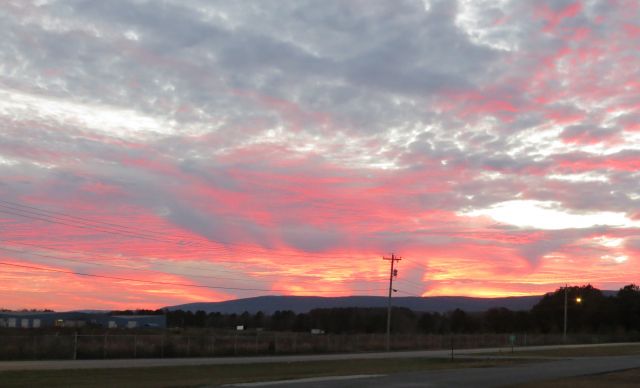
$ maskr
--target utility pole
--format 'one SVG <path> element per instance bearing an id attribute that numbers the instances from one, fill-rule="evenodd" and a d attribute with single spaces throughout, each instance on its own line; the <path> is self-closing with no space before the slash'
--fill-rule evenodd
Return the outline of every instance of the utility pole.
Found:
<path id="1" fill-rule="evenodd" d="M 565 284 L 564 293 L 564 319 L 563 338 L 563 342 L 566 342 L 567 328 L 567 319 L 568 315 L 567 311 L 568 303 L 568 286 L 569 285 Z"/>
<path id="2" fill-rule="evenodd" d="M 396 254 L 392 254 L 390 258 L 384 257 L 383 256 L 383 260 L 387 260 L 390 261 L 390 276 L 389 280 L 388 303 L 387 319 L 386 342 L 386 351 L 390 351 L 390 344 L 391 322 L 391 302 L 392 292 L 397 291 L 393 289 L 393 278 L 397 276 L 397 271 L 394 267 L 396 261 L 400 261 L 402 259 L 394 255 Z"/>

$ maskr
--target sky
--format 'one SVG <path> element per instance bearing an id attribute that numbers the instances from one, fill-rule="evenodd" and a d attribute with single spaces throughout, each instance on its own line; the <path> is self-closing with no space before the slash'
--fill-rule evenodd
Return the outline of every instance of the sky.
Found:
<path id="1" fill-rule="evenodd" d="M 395 296 L 459 295 L 489 297 L 543 294 L 565 284 L 589 284 L 609 290 L 640 281 L 640 2 L 635 0 L 403 0 L 109 1 L 1 0 L 0 9 L 0 205 L 0 308 L 104 309 L 155 308 L 182 303 L 225 300 L 262 295 L 387 295 L 390 254 L 400 255 Z"/>

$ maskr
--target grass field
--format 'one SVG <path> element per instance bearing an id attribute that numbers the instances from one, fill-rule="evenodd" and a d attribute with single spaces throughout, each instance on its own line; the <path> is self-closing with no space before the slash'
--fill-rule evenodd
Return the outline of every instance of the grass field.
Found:
<path id="1" fill-rule="evenodd" d="M 16 371 L 0 372 L 0 386 L 5 387 L 125 387 L 193 387 L 244 382 L 292 379 L 311 377 L 363 374 L 382 374 L 439 369 L 504 366 L 523 362 L 511 360 L 453 360 L 416 358 L 414 359 L 388 359 L 308 362 L 238 365 L 221 365 L 180 367 L 70 370 Z"/>
<path id="2" fill-rule="evenodd" d="M 640 355 L 640 344 L 635 345 L 603 346 L 599 346 L 575 348 L 566 348 L 545 350 L 533 351 L 522 351 L 503 353 L 492 353 L 492 355 L 503 355 L 521 357 L 594 357 L 621 356 L 636 355 Z"/>
<path id="3" fill-rule="evenodd" d="M 631 369 L 631 370 L 588 376 L 551 380 L 537 383 L 523 384 L 514 386 L 511 388 L 537 388 L 541 387 L 548 388 L 572 388 L 576 387 L 587 388 L 598 388 L 602 387 L 613 388 L 625 388 L 638 387 L 640 383 L 640 369 Z"/>

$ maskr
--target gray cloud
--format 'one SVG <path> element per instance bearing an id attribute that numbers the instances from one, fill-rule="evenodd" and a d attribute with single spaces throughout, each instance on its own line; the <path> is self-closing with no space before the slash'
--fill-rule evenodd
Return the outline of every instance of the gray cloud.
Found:
<path id="1" fill-rule="evenodd" d="M 315 1 L 173 1 L 153 2 L 121 0 L 105 2 L 77 1 L 7 4 L 0 16 L 0 63 L 0 90 L 8 96 L 0 106 L 0 174 L 3 192 L 18 200 L 36 194 L 61 201 L 72 192 L 83 200 L 98 201 L 101 194 L 88 192 L 84 187 L 97 182 L 119 191 L 105 207 L 135 206 L 151 212 L 163 207 L 166 222 L 213 241 L 255 243 L 266 248 L 281 243 L 314 253 L 351 245 L 398 248 L 405 242 L 432 248 L 459 239 L 451 237 L 423 237 L 421 222 L 408 221 L 430 211 L 454 212 L 488 206 L 515 199 L 552 200 L 575 212 L 606 211 L 637 213 L 638 199 L 628 194 L 638 192 L 634 163 L 640 146 L 632 130 L 637 118 L 638 95 L 625 87 L 639 78 L 634 46 L 618 27 L 625 16 L 602 1 L 588 1 L 573 17 L 558 17 L 572 2 L 556 1 L 538 3 L 514 1 L 473 11 L 471 21 L 460 17 L 470 2 L 431 1 L 427 10 L 422 1 L 319 2 Z M 536 263 L 544 254 L 567 247 L 577 236 L 550 232 L 547 239 L 516 249 L 522 257 Z M 549 179 L 553 175 L 581 174 L 587 172 L 602 174 L 607 182 Z M 321 227 L 311 223 L 313 212 L 329 220 Z M 601 142 L 608 152 L 584 148 Z M 370 226 L 379 223 L 386 225 L 381 231 Z M 362 227 L 357 236 L 344 237 Z"/>

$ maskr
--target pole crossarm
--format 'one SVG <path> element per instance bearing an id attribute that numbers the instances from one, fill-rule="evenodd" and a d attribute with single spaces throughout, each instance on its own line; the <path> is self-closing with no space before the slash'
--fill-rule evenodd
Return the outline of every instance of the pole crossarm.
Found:
<path id="1" fill-rule="evenodd" d="M 383 257 L 383 261 L 384 260 L 390 261 L 390 274 L 389 281 L 387 318 L 386 345 L 386 350 L 390 352 L 390 344 L 391 322 L 391 300 L 393 289 L 393 279 L 397 274 L 397 270 L 394 269 L 395 263 L 403 259 L 393 254 L 392 253 L 391 257 Z"/>

